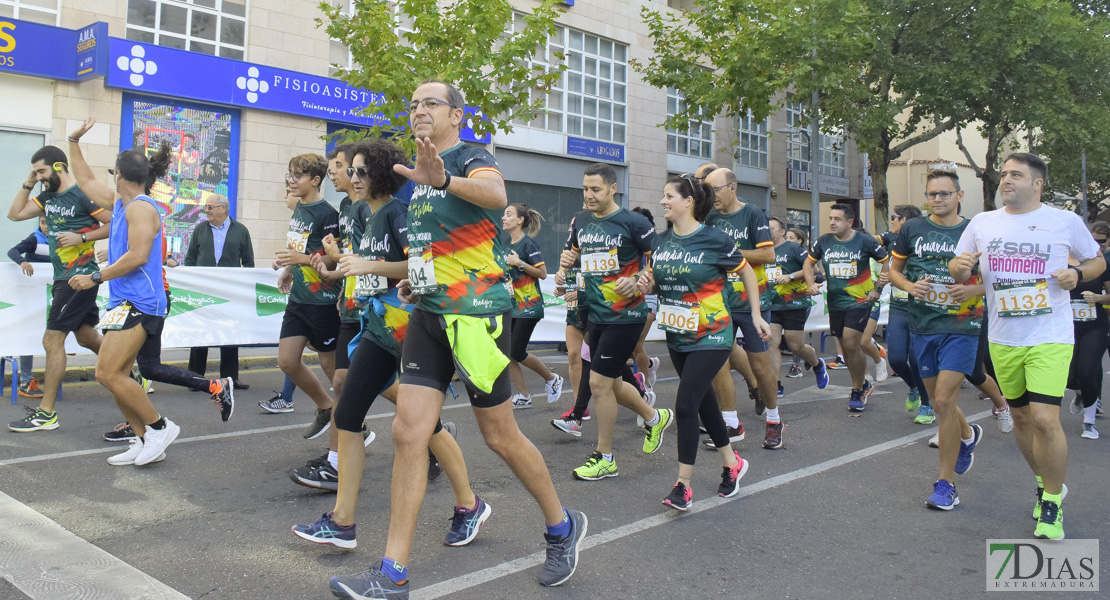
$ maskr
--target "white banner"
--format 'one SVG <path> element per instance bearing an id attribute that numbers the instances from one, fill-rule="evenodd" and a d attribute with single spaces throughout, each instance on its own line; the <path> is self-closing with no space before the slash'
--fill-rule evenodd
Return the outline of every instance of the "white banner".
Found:
<path id="1" fill-rule="evenodd" d="M 276 289 L 277 272 L 267 268 L 178 267 L 166 270 L 173 297 L 173 303 L 163 331 L 163 348 L 186 348 L 196 346 L 242 345 L 276 345 L 287 298 Z M 0 344 L 0 356 L 43 355 L 41 340 L 44 331 L 52 281 L 52 272 L 48 264 L 39 264 L 33 277 L 26 277 L 16 264 L 0 264 L 0 331 L 6 332 Z M 545 317 L 534 330 L 532 342 L 565 342 L 566 309 L 562 299 L 554 296 L 554 276 L 540 282 L 545 304 Z M 817 296 L 806 325 L 806 331 L 823 331 L 829 327 L 822 296 Z M 66 346 L 69 353 L 88 353 L 69 335 Z M 880 324 L 887 323 L 888 292 L 883 294 Z M 106 304 L 109 283 L 101 286 L 98 301 L 102 310 Z M 648 340 L 665 340 L 665 334 L 654 326 L 648 336 Z"/>

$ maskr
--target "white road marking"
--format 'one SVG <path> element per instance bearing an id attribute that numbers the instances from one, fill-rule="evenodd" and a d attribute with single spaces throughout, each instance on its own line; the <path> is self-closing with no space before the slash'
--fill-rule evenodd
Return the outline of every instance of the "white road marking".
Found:
<path id="1" fill-rule="evenodd" d="M 588 536 L 582 541 L 580 550 L 586 550 L 670 523 L 679 518 L 705 511 L 814 475 L 928 438 L 938 430 L 935 426 L 917 432 L 781 475 L 762 480 L 752 485 L 743 487 L 737 495 L 731 498 L 712 497 L 695 502 L 685 514 L 668 511 Z M 542 551 L 465 575 L 414 590 L 411 594 L 412 600 L 433 600 L 543 564 L 546 556 Z M 969 422 L 977 421 L 990 415 L 989 410 L 966 417 Z"/>

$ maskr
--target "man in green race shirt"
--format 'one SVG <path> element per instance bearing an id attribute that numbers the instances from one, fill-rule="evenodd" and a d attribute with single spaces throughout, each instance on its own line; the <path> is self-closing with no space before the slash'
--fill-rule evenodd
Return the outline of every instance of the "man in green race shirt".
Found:
<path id="1" fill-rule="evenodd" d="M 865 380 L 866 358 L 861 347 L 864 332 L 875 302 L 880 298 L 880 290 L 875 289 L 871 269 L 871 258 L 880 263 L 884 272 L 889 268 L 888 253 L 872 236 L 852 229 L 855 213 L 850 204 L 836 203 L 831 206 L 829 214 L 830 233 L 820 236 L 804 266 L 804 277 L 811 296 L 820 293 L 814 282 L 814 264 L 822 260 L 828 286 L 826 298 L 828 309 L 831 334 L 839 339 L 852 378 L 852 390 L 849 402 L 849 411 L 862 412 L 874 387 L 870 381 Z"/>
<path id="2" fill-rule="evenodd" d="M 96 301 L 99 286 L 79 291 L 71 289 L 68 282 L 74 275 L 87 275 L 99 270 L 94 253 L 94 240 L 108 238 L 108 227 L 100 227 L 111 220 L 111 211 L 97 206 L 81 191 L 69 170 L 68 160 L 62 149 L 46 145 L 31 156 L 32 170 L 15 196 L 9 209 L 8 218 L 13 221 L 22 221 L 46 215 L 49 253 L 54 273 L 51 296 L 43 342 L 46 358 L 43 397 L 38 407 L 29 410 L 26 417 L 9 424 L 9 429 L 22 432 L 57 429 L 59 422 L 54 407 L 66 367 L 65 339 L 73 331 L 78 344 L 98 353 L 102 337 L 93 327 L 99 322 L 99 311 Z M 33 199 L 29 196 L 36 182 L 44 187 L 43 193 Z"/>

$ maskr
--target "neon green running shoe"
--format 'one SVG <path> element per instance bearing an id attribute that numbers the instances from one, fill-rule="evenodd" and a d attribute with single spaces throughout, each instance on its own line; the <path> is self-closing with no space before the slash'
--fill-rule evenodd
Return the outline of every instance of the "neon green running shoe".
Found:
<path id="1" fill-rule="evenodd" d="M 8 427 L 11 431 L 18 432 L 30 432 L 44 430 L 52 430 L 59 427 L 58 414 L 54 411 L 48 413 L 39 408 L 34 408 L 26 407 L 27 413 L 25 418 L 9 423 Z"/>
<path id="2" fill-rule="evenodd" d="M 924 425 L 932 424 L 936 419 L 934 410 L 928 406 L 920 406 L 918 414 L 914 419 L 914 423 Z"/>
<path id="3" fill-rule="evenodd" d="M 917 389 L 912 389 L 906 399 L 905 404 L 905 408 L 907 412 L 916 412 L 921 404 L 921 398 L 920 393 Z"/>
<path id="4" fill-rule="evenodd" d="M 1033 519 L 1039 521 L 1042 510 L 1041 505 L 1042 496 L 1044 491 L 1043 487 L 1038 486 L 1036 489 L 1036 500 L 1033 512 Z M 1061 502 L 1068 495 L 1068 489 L 1065 483 L 1062 487 Z"/>
<path id="5" fill-rule="evenodd" d="M 600 452 L 594 451 L 590 456 L 584 465 L 573 470 L 574 477 L 581 480 L 594 481 L 610 477 L 617 477 L 618 473 L 615 460 L 606 460 Z"/>
<path id="6" fill-rule="evenodd" d="M 1063 522 L 1063 510 L 1059 503 L 1045 499 L 1040 502 L 1041 508 L 1041 513 L 1035 531 L 1035 536 L 1042 539 L 1061 540 L 1065 538 L 1062 522 Z"/>
<path id="7" fill-rule="evenodd" d="M 655 453 L 660 448 L 665 430 L 671 426 L 674 420 L 672 411 L 665 409 L 658 409 L 659 423 L 653 426 L 645 426 L 646 433 L 643 446 L 643 452 L 648 454 Z"/>

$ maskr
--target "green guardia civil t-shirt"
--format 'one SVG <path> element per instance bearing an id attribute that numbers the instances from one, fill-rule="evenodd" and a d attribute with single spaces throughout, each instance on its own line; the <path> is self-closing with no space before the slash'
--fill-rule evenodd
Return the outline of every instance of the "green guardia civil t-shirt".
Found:
<path id="1" fill-rule="evenodd" d="M 957 284 L 948 269 L 948 263 L 954 257 L 957 243 L 970 221 L 964 217 L 959 224 L 948 227 L 937 225 L 928 215 L 907 220 L 902 226 L 892 246 L 892 256 L 906 262 L 902 274 L 913 283 L 928 276 L 931 287 L 923 301 L 910 296 L 909 304 L 910 326 L 911 331 L 922 334 L 947 333 L 979 335 L 985 308 L 982 296 L 974 296 L 963 302 L 958 301 L 951 297 L 948 287 L 958 285 L 975 285 L 981 281 L 977 269 L 965 284 Z"/>
<path id="2" fill-rule="evenodd" d="M 511 317 L 518 318 L 543 319 L 544 315 L 544 308 L 542 294 L 537 278 L 525 273 L 522 268 L 507 264 L 507 272 L 512 282 L 513 292 L 513 307 Z M 535 267 L 542 267 L 545 263 L 539 246 L 533 238 L 525 235 L 515 243 L 510 242 L 509 251 L 516 252 L 519 258 L 525 263 Z"/>
<path id="3" fill-rule="evenodd" d="M 306 255 L 323 254 L 322 239 L 330 234 L 334 236 L 338 235 L 338 212 L 326 201 L 321 200 L 308 204 L 298 203 L 291 217 L 287 234 L 287 247 Z M 323 281 L 315 270 L 309 265 L 299 265 L 293 269 L 293 283 L 289 301 L 304 304 L 333 304 L 337 302 L 342 285 L 341 280 Z"/>
<path id="4" fill-rule="evenodd" d="M 880 263 L 888 259 L 887 251 L 868 233 L 853 230 L 852 237 L 845 241 L 840 241 L 832 233 L 821 235 L 808 259 L 813 262 L 822 261 L 825 272 L 827 285 L 827 303 L 830 310 L 843 311 L 866 303 L 866 295 L 874 289 L 870 260 L 874 259 Z"/>
<path id="5" fill-rule="evenodd" d="M 55 281 L 67 280 L 76 275 L 90 274 L 99 270 L 95 257 L 94 241 L 83 242 L 74 246 L 64 247 L 59 246 L 57 234 L 65 232 L 85 233 L 98 229 L 102 224 L 94 217 L 105 210 L 91 201 L 76 184 L 61 192 L 45 192 L 31 201 L 46 213 L 49 256 L 52 264 Z"/>
<path id="6" fill-rule="evenodd" d="M 359 247 L 367 222 L 371 216 L 370 206 L 364 201 L 351 202 L 341 209 L 339 213 L 338 229 L 339 233 L 337 241 L 342 253 L 354 253 Z M 359 322 L 361 311 L 352 297 L 355 281 L 354 277 L 344 278 L 344 284 L 341 290 L 341 301 L 339 310 L 341 321 L 348 322 Z"/>
<path id="7" fill-rule="evenodd" d="M 768 280 L 767 289 L 761 301 L 762 306 L 768 306 L 773 311 L 780 311 L 806 309 L 813 305 L 807 293 L 807 287 L 803 277 L 798 277 L 785 284 L 777 284 L 772 282 L 780 275 L 789 275 L 802 270 L 808 254 L 804 247 L 794 242 L 787 241 L 775 247 L 775 263 L 764 265 L 765 272 Z"/>
<path id="8" fill-rule="evenodd" d="M 364 335 L 399 358 L 411 311 L 413 306 L 401 304 L 396 287 L 398 280 L 372 275 L 363 275 L 356 278 L 355 296 L 375 297 L 381 304 L 371 301 L 372 307 L 366 312 L 367 320 Z M 367 223 L 358 248 L 358 255 L 370 261 L 399 262 L 405 261 L 408 254 L 407 229 L 407 208 L 397 198 L 392 198 L 371 215 Z"/>
<path id="9" fill-rule="evenodd" d="M 619 294 L 615 289 L 617 279 L 633 276 L 640 271 L 643 257 L 650 254 L 656 233 L 649 221 L 641 215 L 622 208 L 601 218 L 589 211 L 584 211 L 575 216 L 571 236 L 571 247 L 579 252 L 580 271 L 584 280 L 586 307 L 590 321 L 603 324 L 645 322 L 648 312 L 644 295 L 637 293 L 629 297 Z M 581 308 L 583 290 L 579 290 L 579 304 Z"/>
<path id="10" fill-rule="evenodd" d="M 746 202 L 740 209 L 729 214 L 711 212 L 705 223 L 710 226 L 718 228 L 729 236 L 740 250 L 748 251 L 773 245 L 768 219 L 761 209 Z M 728 276 L 734 292 L 730 309 L 734 312 L 751 313 L 750 296 L 736 272 Z M 762 312 L 770 307 L 763 302 L 768 281 L 763 264 L 749 263 L 755 273 L 758 285 L 756 296 L 760 298 Z"/>

